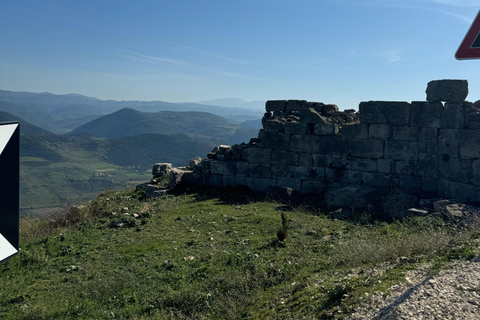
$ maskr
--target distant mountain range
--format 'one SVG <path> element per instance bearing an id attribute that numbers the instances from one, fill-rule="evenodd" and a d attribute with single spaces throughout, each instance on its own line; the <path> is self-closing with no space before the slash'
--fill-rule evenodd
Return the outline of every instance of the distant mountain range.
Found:
<path id="1" fill-rule="evenodd" d="M 0 110 L 12 114 L 40 127 L 51 130 L 55 133 L 66 133 L 89 121 L 94 117 L 99 117 L 127 108 L 145 112 L 174 111 L 189 111 L 206 112 L 221 116 L 234 123 L 261 118 L 263 114 L 262 108 L 258 108 L 265 102 L 257 101 L 247 102 L 240 99 L 230 99 L 210 100 L 217 105 L 211 105 L 196 103 L 173 103 L 161 101 L 124 101 L 102 100 L 77 94 L 56 95 L 48 93 L 15 92 L 11 91 L 0 90 Z M 221 101 L 225 102 L 227 106 L 220 106 Z M 68 119 L 75 121 L 64 122 Z"/>
<path id="2" fill-rule="evenodd" d="M 75 94 L 57 95 L 45 93 L 15 92 L 0 90 L 0 122 L 20 122 L 21 192 L 21 207 L 23 215 L 37 209 L 56 207 L 70 201 L 86 201 L 105 189 L 126 187 L 124 185 L 149 180 L 152 165 L 157 162 L 169 162 L 176 166 L 186 165 L 189 159 L 198 156 L 204 157 L 215 145 L 247 142 L 258 134 L 263 111 L 259 109 L 236 107 L 249 105 L 241 99 L 212 100 L 212 104 L 225 104 L 223 106 L 189 103 L 171 103 L 159 101 L 106 101 Z"/>

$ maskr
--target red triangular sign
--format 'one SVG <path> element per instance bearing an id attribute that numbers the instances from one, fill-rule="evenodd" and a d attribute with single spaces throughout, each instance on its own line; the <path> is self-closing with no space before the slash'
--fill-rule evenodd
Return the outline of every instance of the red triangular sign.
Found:
<path id="1" fill-rule="evenodd" d="M 468 59 L 480 59 L 480 10 L 463 40 L 454 57 L 459 60 Z"/>

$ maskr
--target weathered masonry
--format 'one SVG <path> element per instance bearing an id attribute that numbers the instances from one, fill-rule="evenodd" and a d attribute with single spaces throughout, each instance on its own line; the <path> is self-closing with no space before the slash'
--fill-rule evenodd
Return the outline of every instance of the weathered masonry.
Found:
<path id="1" fill-rule="evenodd" d="M 185 180 L 195 183 L 214 186 L 230 186 L 245 185 L 256 191 L 264 191 L 270 186 L 288 187 L 305 194 L 322 192 L 328 188 L 351 185 L 359 185 L 390 190 L 396 188 L 421 197 L 438 197 L 456 199 L 463 202 L 480 202 L 480 101 L 473 103 L 465 101 L 468 91 L 467 80 L 439 80 L 428 83 L 426 101 L 408 103 L 404 102 L 372 101 L 360 103 L 358 113 L 354 110 L 339 111 L 337 106 L 300 100 L 270 101 L 266 102 L 266 111 L 258 137 L 245 144 L 218 147 L 204 160 L 193 167 L 193 172 L 186 173 Z"/>

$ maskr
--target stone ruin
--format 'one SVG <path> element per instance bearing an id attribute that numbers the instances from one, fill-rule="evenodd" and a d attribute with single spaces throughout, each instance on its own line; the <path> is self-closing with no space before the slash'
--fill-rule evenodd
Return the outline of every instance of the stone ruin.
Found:
<path id="1" fill-rule="evenodd" d="M 429 82 L 426 91 L 427 101 L 404 102 L 390 101 L 370 101 L 360 103 L 358 112 L 351 110 L 340 111 L 336 105 L 298 100 L 283 100 L 267 101 L 265 114 L 262 120 L 263 129 L 259 131 L 258 138 L 252 138 L 250 142 L 231 146 L 219 145 L 200 162 L 194 163 L 189 171 L 184 171 L 183 180 L 196 184 L 219 187 L 236 186 L 247 186 L 254 191 L 261 192 L 281 189 L 302 194 L 322 194 L 330 208 L 349 207 L 364 208 L 370 203 L 365 200 L 371 193 L 385 195 L 395 190 L 401 192 L 418 204 L 418 199 L 444 198 L 466 203 L 480 204 L 480 101 L 473 103 L 465 101 L 468 93 L 468 84 L 466 80 L 439 80 Z"/>

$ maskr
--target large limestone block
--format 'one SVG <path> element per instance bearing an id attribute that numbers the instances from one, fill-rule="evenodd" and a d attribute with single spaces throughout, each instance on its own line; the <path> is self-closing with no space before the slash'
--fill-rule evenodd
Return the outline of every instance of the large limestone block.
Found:
<path id="1" fill-rule="evenodd" d="M 360 124 L 355 124 L 355 128 L 354 137 L 356 139 L 368 139 L 368 129 L 369 125 L 367 124 L 362 123 Z"/>
<path id="2" fill-rule="evenodd" d="M 419 152 L 433 154 L 438 154 L 438 129 L 432 128 L 418 128 L 420 129 L 419 146 Z M 415 141 L 417 140 L 413 140 L 411 141 Z"/>
<path id="3" fill-rule="evenodd" d="M 295 177 L 296 171 L 296 166 L 276 165 L 272 165 L 270 169 L 273 177 L 288 177 L 292 178 Z"/>
<path id="4" fill-rule="evenodd" d="M 236 168 L 236 176 L 239 177 L 244 177 L 248 176 L 249 169 L 249 165 L 248 162 L 242 161 L 237 161 L 239 162 L 235 162 Z"/>
<path id="5" fill-rule="evenodd" d="M 231 186 L 233 187 L 238 186 L 246 185 L 246 182 L 244 177 L 238 177 L 224 176 L 223 179 L 223 185 L 224 187 Z"/>
<path id="6" fill-rule="evenodd" d="M 325 118 L 318 113 L 315 109 L 311 108 L 305 108 L 300 111 L 300 122 L 305 123 L 307 123 L 326 124 L 326 122 Z"/>
<path id="7" fill-rule="evenodd" d="M 480 130 L 458 130 L 459 134 L 458 136 L 460 148 L 460 156 L 468 158 L 480 158 Z"/>
<path id="8" fill-rule="evenodd" d="M 253 178 L 271 178 L 271 174 L 270 165 L 266 164 L 250 164 L 249 167 L 249 176 Z"/>
<path id="9" fill-rule="evenodd" d="M 392 136 L 392 129 L 390 125 L 384 124 L 371 124 L 369 127 L 369 139 L 378 140 L 390 140 Z"/>
<path id="10" fill-rule="evenodd" d="M 352 208 L 355 210 L 363 210 L 367 209 L 368 204 L 374 202 L 378 202 L 375 199 L 379 198 L 379 194 L 378 190 L 370 187 L 360 186 L 347 186 L 345 187 L 331 188 L 326 191 L 325 198 L 325 202 L 327 206 L 330 210 L 341 208 Z"/>
<path id="11" fill-rule="evenodd" d="M 279 150 L 289 150 L 290 145 L 289 144 L 290 136 L 289 134 L 268 132 L 264 130 L 260 130 L 259 135 L 259 137 L 258 135 L 260 141 L 259 145 L 263 148 Z"/>
<path id="12" fill-rule="evenodd" d="M 245 182 L 247 186 L 251 189 L 256 192 L 262 192 L 266 191 L 268 187 L 277 185 L 276 184 L 276 180 L 274 179 L 265 179 L 249 178 L 245 178 Z"/>
<path id="13" fill-rule="evenodd" d="M 185 171 L 180 170 L 176 168 L 172 168 L 172 169 L 170 172 L 168 188 L 173 188 L 179 184 L 183 179 L 183 177 L 185 173 Z"/>
<path id="14" fill-rule="evenodd" d="M 267 119 L 269 120 L 262 121 L 264 130 L 268 132 L 278 133 L 280 132 L 284 132 L 285 130 L 285 123 L 277 119 Z"/>
<path id="15" fill-rule="evenodd" d="M 287 101 L 285 100 L 270 100 L 266 102 L 266 111 L 269 112 L 284 112 L 286 111 L 286 107 Z"/>
<path id="16" fill-rule="evenodd" d="M 422 189 L 422 181 L 421 177 L 406 175 L 399 175 L 398 178 L 399 182 L 398 185 L 400 189 L 406 191 L 410 193 L 414 193 L 416 194 L 421 193 Z"/>
<path id="17" fill-rule="evenodd" d="M 440 129 L 438 137 L 438 154 L 445 158 L 459 158 L 460 156 L 459 150 L 461 145 L 467 146 L 469 142 L 467 138 L 464 142 L 460 135 L 462 130 L 448 129 Z"/>
<path id="18" fill-rule="evenodd" d="M 302 183 L 301 189 L 301 193 L 306 194 L 318 194 L 323 192 L 327 189 L 327 185 L 323 181 L 309 180 L 303 180 Z"/>
<path id="19" fill-rule="evenodd" d="M 307 134 L 308 129 L 308 125 L 306 123 L 296 122 L 286 122 L 285 125 L 285 132 L 286 134 L 297 135 L 303 135 Z"/>
<path id="20" fill-rule="evenodd" d="M 390 176 L 387 174 L 385 174 L 377 172 L 362 172 L 362 183 L 367 186 L 382 187 L 387 187 L 389 186 L 389 182 Z"/>
<path id="21" fill-rule="evenodd" d="M 363 124 L 387 124 L 387 119 L 383 113 L 382 113 L 378 107 L 377 103 L 374 101 L 370 101 L 368 102 L 361 102 L 359 106 L 360 118 L 360 122 Z"/>
<path id="22" fill-rule="evenodd" d="M 460 183 L 444 179 L 438 179 L 437 190 L 439 196 L 445 198 L 451 199 L 455 199 L 455 201 L 467 203 L 472 202 L 479 202 L 480 198 L 480 188 L 477 187 L 471 184 Z"/>
<path id="23" fill-rule="evenodd" d="M 251 163 L 270 164 L 271 162 L 271 158 L 272 150 L 270 149 L 261 148 L 253 147 L 249 147 L 251 148 L 247 148 L 242 151 L 242 158 L 248 162 Z"/>
<path id="24" fill-rule="evenodd" d="M 414 167 L 414 175 L 418 176 L 434 178 L 439 178 L 439 173 L 438 169 L 439 167 L 439 156 L 437 155 L 425 153 L 419 153 L 419 161 L 415 162 Z"/>
<path id="25" fill-rule="evenodd" d="M 307 105 L 307 101 L 305 100 L 288 100 L 286 104 L 286 111 L 288 112 L 295 111 L 299 111 L 303 110 L 306 106 Z"/>
<path id="26" fill-rule="evenodd" d="M 419 148 L 419 143 L 410 141 L 385 141 L 385 159 L 398 160 L 418 160 Z"/>
<path id="27" fill-rule="evenodd" d="M 464 102 L 468 94 L 468 84 L 467 80 L 435 80 L 428 83 L 426 91 L 427 101 L 432 101 L 455 102 Z"/>
<path id="28" fill-rule="evenodd" d="M 362 171 L 377 171 L 377 165 L 378 161 L 379 160 L 375 159 L 356 158 L 351 161 L 353 170 Z"/>
<path id="29" fill-rule="evenodd" d="M 291 166 L 298 165 L 299 156 L 298 153 L 281 150 L 273 150 L 272 155 L 272 164 L 285 165 Z"/>
<path id="30" fill-rule="evenodd" d="M 442 128 L 463 129 L 467 124 L 467 113 L 464 107 L 463 103 L 446 103 L 444 111 L 443 111 L 440 123 Z"/>
<path id="31" fill-rule="evenodd" d="M 414 127 L 440 128 L 441 128 L 441 121 L 442 115 L 444 108 L 441 102 L 411 102 L 411 112 L 410 125 Z"/>
<path id="32" fill-rule="evenodd" d="M 374 158 L 376 159 L 384 157 L 384 141 L 378 140 L 366 140 L 348 139 L 348 154 L 355 157 L 366 158 Z"/>
<path id="33" fill-rule="evenodd" d="M 407 161 L 401 160 L 397 161 L 396 160 L 395 169 L 396 167 L 396 172 L 397 174 L 408 175 L 413 175 L 414 171 L 414 163 L 416 162 L 409 160 Z"/>
<path id="34" fill-rule="evenodd" d="M 236 163 L 232 161 L 211 161 L 210 166 L 211 175 L 212 174 L 230 176 L 235 176 L 236 170 Z"/>
<path id="35" fill-rule="evenodd" d="M 419 127 L 397 126 L 393 126 L 392 129 L 392 138 L 393 140 L 404 141 L 419 141 L 420 137 L 420 129 Z"/>
<path id="36" fill-rule="evenodd" d="M 345 124 L 340 127 L 339 132 L 342 138 L 353 138 L 355 134 L 355 124 Z"/>
<path id="37" fill-rule="evenodd" d="M 170 163 L 157 163 L 153 166 L 152 170 L 152 174 L 154 178 L 158 177 L 162 177 L 168 174 L 169 174 L 172 169 L 172 164 Z"/>
<path id="38" fill-rule="evenodd" d="M 439 170 L 440 178 L 463 183 L 470 183 L 473 178 L 473 171 L 472 164 L 473 160 L 462 159 L 454 158 L 450 158 L 442 157 L 439 161 Z"/>
<path id="39" fill-rule="evenodd" d="M 326 123 L 327 124 L 315 124 L 314 131 L 316 135 L 323 136 L 333 136 L 339 133 L 339 127 L 338 125 Z"/>
<path id="40" fill-rule="evenodd" d="M 298 166 L 300 167 L 296 167 L 296 173 L 295 177 L 302 180 L 324 180 L 325 175 L 325 171 L 324 168 L 309 166 Z"/>
<path id="41" fill-rule="evenodd" d="M 218 187 L 222 187 L 223 185 L 223 176 L 219 175 L 204 175 L 203 178 L 203 185 L 210 186 Z"/>

